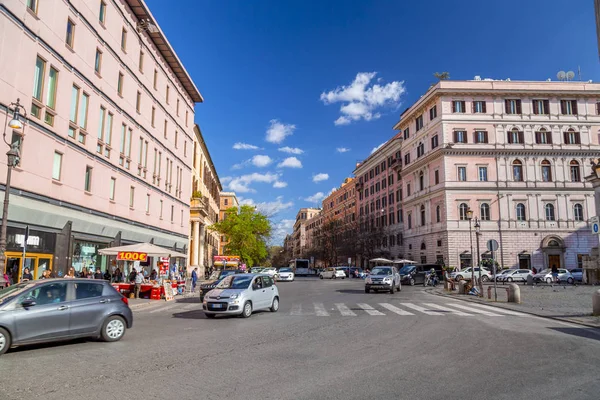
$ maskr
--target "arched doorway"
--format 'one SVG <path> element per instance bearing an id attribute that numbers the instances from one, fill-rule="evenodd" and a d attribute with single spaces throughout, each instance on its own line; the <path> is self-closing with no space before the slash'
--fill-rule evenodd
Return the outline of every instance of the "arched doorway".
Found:
<path id="1" fill-rule="evenodd" d="M 554 265 L 558 268 L 564 268 L 564 255 L 566 248 L 564 241 L 561 237 L 554 235 L 550 235 L 545 237 L 542 241 L 541 248 L 544 255 L 544 268 L 551 269 Z"/>

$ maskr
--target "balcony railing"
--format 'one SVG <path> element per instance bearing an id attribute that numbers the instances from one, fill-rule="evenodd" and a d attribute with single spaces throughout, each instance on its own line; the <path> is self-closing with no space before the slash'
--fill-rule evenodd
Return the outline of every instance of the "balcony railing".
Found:
<path id="1" fill-rule="evenodd" d="M 204 217 L 208 216 L 208 201 L 207 197 L 203 196 L 204 197 L 200 197 L 192 198 L 190 204 L 191 210 L 189 211 L 194 212 L 198 212 Z"/>

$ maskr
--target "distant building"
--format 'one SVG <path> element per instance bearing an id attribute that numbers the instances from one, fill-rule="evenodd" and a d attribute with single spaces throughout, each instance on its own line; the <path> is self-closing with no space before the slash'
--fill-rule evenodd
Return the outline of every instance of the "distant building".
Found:
<path id="1" fill-rule="evenodd" d="M 319 230 L 324 220 L 322 212 L 317 212 L 319 213 L 314 214 L 312 218 L 308 219 L 305 224 L 305 244 L 304 246 L 307 252 L 309 252 L 318 244 L 316 241 L 318 238 Z"/>
<path id="2" fill-rule="evenodd" d="M 355 180 L 354 178 L 346 178 L 343 183 L 322 201 L 322 216 L 325 221 L 339 220 L 345 224 L 357 221 L 356 220 L 357 210 Z"/>
<path id="3" fill-rule="evenodd" d="M 293 258 L 300 258 L 305 255 L 307 249 L 306 244 L 306 222 L 320 212 L 321 210 L 317 208 L 301 208 L 298 212 L 296 218 L 292 235 L 292 252 Z"/>
<path id="4" fill-rule="evenodd" d="M 597 41 L 598 45 L 599 57 L 600 59 L 600 0 L 595 0 L 595 9 L 596 21 Z"/>
<path id="5" fill-rule="evenodd" d="M 226 210 L 233 207 L 235 208 L 239 208 L 239 203 L 235 193 L 233 192 L 220 192 L 220 204 L 219 219 L 220 221 L 225 219 Z M 229 242 L 227 236 L 221 235 L 219 239 L 220 240 L 219 251 L 220 256 L 225 254 L 224 248 Z"/>

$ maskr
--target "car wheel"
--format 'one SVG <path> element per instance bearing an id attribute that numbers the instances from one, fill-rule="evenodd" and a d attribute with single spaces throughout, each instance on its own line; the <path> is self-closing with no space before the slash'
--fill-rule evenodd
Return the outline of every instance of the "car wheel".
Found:
<path id="1" fill-rule="evenodd" d="M 552 282 L 552 278 L 546 278 L 546 283 L 551 284 Z"/>
<path id="2" fill-rule="evenodd" d="M 567 279 L 567 283 L 572 284 L 574 283 L 574 279 L 570 277 Z"/>
<path id="3" fill-rule="evenodd" d="M 455 277 L 456 281 L 459 281 L 463 279 L 463 276 L 461 275 L 459 275 Z"/>
<path id="4" fill-rule="evenodd" d="M 389 294 L 394 294 L 395 292 L 395 287 L 393 283 L 392 283 L 391 287 L 389 292 L 391 293 Z"/>
<path id="5" fill-rule="evenodd" d="M 318 277 L 321 279 L 323 279 L 323 276 L 321 275 Z"/>
<path id="6" fill-rule="evenodd" d="M 245 302 L 243 308 L 242 317 L 245 318 L 249 318 L 252 314 L 252 306 L 250 302 Z"/>
<path id="7" fill-rule="evenodd" d="M 205 316 L 209 319 L 214 319 L 216 316 L 216 314 L 212 314 L 206 313 Z"/>
<path id="8" fill-rule="evenodd" d="M 415 279 L 413 278 L 411 278 L 409 282 L 410 286 L 414 286 L 415 284 Z"/>
<path id="9" fill-rule="evenodd" d="M 123 318 L 119 316 L 111 316 L 103 323 L 101 335 L 103 340 L 107 342 L 112 342 L 120 340 L 124 335 L 126 330 L 126 326 L 125 322 Z"/>
<path id="10" fill-rule="evenodd" d="M 4 354 L 10 347 L 11 345 L 11 338 L 9 332 L 2 328 L 0 328 L 0 355 Z"/>
<path id="11" fill-rule="evenodd" d="M 271 312 L 277 312 L 279 308 L 279 301 L 278 297 L 274 297 L 271 308 L 270 309 Z"/>
<path id="12" fill-rule="evenodd" d="M 365 288 L 365 293 L 370 293 L 370 289 L 369 288 Z"/>
<path id="13" fill-rule="evenodd" d="M 513 282 L 513 278 L 512 277 L 508 277 L 506 280 L 509 282 Z"/>

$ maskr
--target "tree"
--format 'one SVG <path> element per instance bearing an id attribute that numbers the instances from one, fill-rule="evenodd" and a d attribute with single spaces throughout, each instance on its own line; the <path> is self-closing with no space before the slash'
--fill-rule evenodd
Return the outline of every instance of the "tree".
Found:
<path id="1" fill-rule="evenodd" d="M 233 207 L 226 209 L 224 219 L 208 228 L 215 231 L 221 235 L 226 236 L 229 241 L 224 250 L 224 254 L 236 255 L 240 256 L 241 261 L 245 263 L 250 267 L 264 260 L 268 255 L 266 243 L 270 236 L 272 227 L 270 222 L 267 216 L 256 210 L 255 207 L 244 205 L 239 208 Z"/>
<path id="2" fill-rule="evenodd" d="M 264 264 L 265 264 L 265 267 L 280 267 L 287 266 L 292 257 L 289 251 L 286 251 L 283 246 L 272 246 L 268 248 L 268 257 Z"/>
<path id="3" fill-rule="evenodd" d="M 446 80 L 450 79 L 450 76 L 449 72 L 444 72 L 440 73 L 438 72 L 433 73 L 434 77 L 441 81 L 442 80 Z"/>

